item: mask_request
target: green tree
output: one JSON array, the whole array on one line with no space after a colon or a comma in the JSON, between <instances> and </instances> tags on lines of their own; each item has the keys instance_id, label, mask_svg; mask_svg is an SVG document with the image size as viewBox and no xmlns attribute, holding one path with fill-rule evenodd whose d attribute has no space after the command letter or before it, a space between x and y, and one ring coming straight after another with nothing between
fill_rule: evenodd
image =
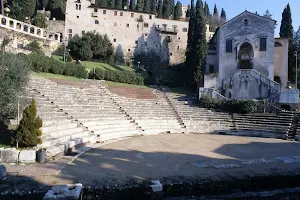
<instances>
[{"instance_id":1,"label":"green tree","mask_svg":"<svg viewBox=\"0 0 300 200\"><path fill-rule=\"evenodd\" d=\"M150 0L144 0L144 5L143 10L144 12L148 12L149 14L150 10Z\"/></svg>"},{"instance_id":2,"label":"green tree","mask_svg":"<svg viewBox=\"0 0 300 200\"><path fill-rule=\"evenodd\" d=\"M170 15L173 15L174 11L175 4L174 0L169 0L170 2Z\"/></svg>"},{"instance_id":3,"label":"green tree","mask_svg":"<svg viewBox=\"0 0 300 200\"><path fill-rule=\"evenodd\" d=\"M290 81L294 81L295 79L295 60L294 53L295 49L293 41L293 35L294 33L292 23L292 18L291 13L290 6L288 3L284 10L282 14L282 18L280 30L280 37L284 37L289 39L289 43L288 62L288 69L289 79Z\"/></svg>"},{"instance_id":4,"label":"green tree","mask_svg":"<svg viewBox=\"0 0 300 200\"><path fill-rule=\"evenodd\" d=\"M162 18L166 19L170 19L169 18L171 14L171 7L170 3L171 5L171 0L165 0L163 1L162 14Z\"/></svg>"},{"instance_id":5,"label":"green tree","mask_svg":"<svg viewBox=\"0 0 300 200\"><path fill-rule=\"evenodd\" d=\"M194 76L195 81L197 84L197 89L201 86L203 86L203 67L204 65L207 52L206 31L206 21L204 13L202 0L197 0L196 7L196 19L194 31L194 39L193 48L195 48L195 54L196 62Z\"/></svg>"},{"instance_id":6,"label":"green tree","mask_svg":"<svg viewBox=\"0 0 300 200\"><path fill-rule=\"evenodd\" d=\"M156 12L156 0L150 0L150 13L155 14Z\"/></svg>"},{"instance_id":7,"label":"green tree","mask_svg":"<svg viewBox=\"0 0 300 200\"><path fill-rule=\"evenodd\" d=\"M139 11L143 11L144 7L144 0L137 0L136 10Z\"/></svg>"},{"instance_id":8,"label":"green tree","mask_svg":"<svg viewBox=\"0 0 300 200\"><path fill-rule=\"evenodd\" d=\"M64 20L65 18L66 2L65 0L50 0L50 5L51 17L53 17L59 20Z\"/></svg>"},{"instance_id":9,"label":"green tree","mask_svg":"<svg viewBox=\"0 0 300 200\"><path fill-rule=\"evenodd\" d=\"M175 4L174 14L174 18L175 20L179 20L181 18L182 14L182 5L180 1L177 1L176 6Z\"/></svg>"},{"instance_id":10,"label":"green tree","mask_svg":"<svg viewBox=\"0 0 300 200\"><path fill-rule=\"evenodd\" d=\"M108 7L113 8L115 7L115 0L108 0L108 4L107 2Z\"/></svg>"},{"instance_id":11,"label":"green tree","mask_svg":"<svg viewBox=\"0 0 300 200\"><path fill-rule=\"evenodd\" d=\"M211 24L210 24L213 30L215 30L219 25L219 15L218 10L216 4L214 6L214 12L211 20Z\"/></svg>"},{"instance_id":12,"label":"green tree","mask_svg":"<svg viewBox=\"0 0 300 200\"><path fill-rule=\"evenodd\" d=\"M35 40L31 42L27 45L27 47L28 49L33 52L41 52L41 47L39 43Z\"/></svg>"},{"instance_id":13,"label":"green tree","mask_svg":"<svg viewBox=\"0 0 300 200\"><path fill-rule=\"evenodd\" d=\"M272 15L268 9L267 9L265 13L264 15L263 13L263 17L265 17L271 19L272 19Z\"/></svg>"},{"instance_id":14,"label":"green tree","mask_svg":"<svg viewBox=\"0 0 300 200\"><path fill-rule=\"evenodd\" d=\"M156 14L157 12L157 17L160 18L162 18L162 14L163 10L162 12L163 8L163 4L162 0L158 0L158 4Z\"/></svg>"},{"instance_id":15,"label":"green tree","mask_svg":"<svg viewBox=\"0 0 300 200\"><path fill-rule=\"evenodd\" d=\"M122 0L122 8L125 8L125 6L128 10L128 0Z\"/></svg>"},{"instance_id":16,"label":"green tree","mask_svg":"<svg viewBox=\"0 0 300 200\"><path fill-rule=\"evenodd\" d=\"M22 11L25 17L29 17L30 18L34 16L32 15L34 15L36 11L36 7L37 3L36 0L22 0L21 3L21 5Z\"/></svg>"},{"instance_id":17,"label":"green tree","mask_svg":"<svg viewBox=\"0 0 300 200\"><path fill-rule=\"evenodd\" d=\"M42 133L43 132L39 129L42 127L42 121L39 117L35 116L37 115L37 106L35 100L32 100L31 104L23 111L23 116L17 129L17 132L13 140L17 145L17 146L24 147L34 147L42 143L41 137Z\"/></svg>"},{"instance_id":18,"label":"green tree","mask_svg":"<svg viewBox=\"0 0 300 200\"><path fill-rule=\"evenodd\" d=\"M27 60L23 57L11 54L4 53L0 55L1 64L0 67L0 123L0 127L3 125L8 124L10 119L16 118L17 114L17 104L19 96L24 95L25 91L24 89L27 85L29 70L29 66Z\"/></svg>"},{"instance_id":19,"label":"green tree","mask_svg":"<svg viewBox=\"0 0 300 200\"><path fill-rule=\"evenodd\" d=\"M41 13L37 13L35 17L33 18L32 23L34 25L38 27L45 28L47 28L47 20L45 15Z\"/></svg>"},{"instance_id":20,"label":"green tree","mask_svg":"<svg viewBox=\"0 0 300 200\"><path fill-rule=\"evenodd\" d=\"M97 5L106 7L108 4L107 0L97 0L96 3Z\"/></svg>"},{"instance_id":21,"label":"green tree","mask_svg":"<svg viewBox=\"0 0 300 200\"><path fill-rule=\"evenodd\" d=\"M185 65L186 63L185 83L188 85L189 85L194 82L192 80L193 73L192 69L194 65L195 61L194 56L194 50L192 46L194 38L194 32L196 16L196 12L194 6L194 0L191 0L189 16L189 24L187 45L186 56L186 60Z\"/></svg>"},{"instance_id":22,"label":"green tree","mask_svg":"<svg viewBox=\"0 0 300 200\"><path fill-rule=\"evenodd\" d=\"M13 0L10 5L11 12L10 13L10 17L11 17L20 21L24 21L25 20L25 16L21 6L22 6L19 2L18 0Z\"/></svg>"},{"instance_id":23,"label":"green tree","mask_svg":"<svg viewBox=\"0 0 300 200\"><path fill-rule=\"evenodd\" d=\"M221 25L227 22L225 21L227 20L226 17L226 13L224 9L222 7L220 18L220 25Z\"/></svg>"},{"instance_id":24,"label":"green tree","mask_svg":"<svg viewBox=\"0 0 300 200\"><path fill-rule=\"evenodd\" d=\"M135 0L130 0L129 10L130 8L130 10L134 10L135 8Z\"/></svg>"},{"instance_id":25,"label":"green tree","mask_svg":"<svg viewBox=\"0 0 300 200\"><path fill-rule=\"evenodd\" d=\"M122 2L123 4L122 0L115 0L115 8L122 9Z\"/></svg>"},{"instance_id":26,"label":"green tree","mask_svg":"<svg viewBox=\"0 0 300 200\"><path fill-rule=\"evenodd\" d=\"M197 0L196 7L196 12L191 10L191 15L192 23L189 27L192 25L192 32L188 34L188 45L186 62L187 64L187 71L188 75L186 80L189 86L193 87L197 86L197 89L203 85L203 64L204 66L207 51L206 32L206 18L204 12L202 0Z\"/></svg>"}]
</instances>

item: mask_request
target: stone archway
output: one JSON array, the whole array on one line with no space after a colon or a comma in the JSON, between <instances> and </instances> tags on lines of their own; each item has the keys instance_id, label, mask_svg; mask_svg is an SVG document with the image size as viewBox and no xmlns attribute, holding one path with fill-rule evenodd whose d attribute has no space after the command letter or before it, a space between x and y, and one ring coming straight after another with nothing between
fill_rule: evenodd
<instances>
[{"instance_id":1,"label":"stone archway","mask_svg":"<svg viewBox=\"0 0 300 200\"><path fill-rule=\"evenodd\" d=\"M239 50L238 57L238 69L253 69L253 63L254 53L252 45L248 42L246 42L242 44Z\"/></svg>"}]
</instances>

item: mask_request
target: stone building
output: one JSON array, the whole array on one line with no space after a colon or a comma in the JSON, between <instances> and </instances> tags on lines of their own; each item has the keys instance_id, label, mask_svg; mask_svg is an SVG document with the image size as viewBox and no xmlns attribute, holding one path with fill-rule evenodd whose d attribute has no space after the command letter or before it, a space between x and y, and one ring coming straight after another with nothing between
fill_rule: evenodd
<instances>
[{"instance_id":1,"label":"stone building","mask_svg":"<svg viewBox=\"0 0 300 200\"><path fill-rule=\"evenodd\" d=\"M205 69L204 88L201 89L202 92L209 92L221 97L240 99L257 99L270 98L270 100L279 99L283 99L286 97L280 96L287 87L288 75L288 39L282 38L274 38L274 32L276 21L271 19L267 18L245 11L218 28L211 41L209 46ZM296 103L298 99L297 95L290 95L289 98L295 98L292 100ZM296 91L288 90L292 93Z\"/></svg>"},{"instance_id":2,"label":"stone building","mask_svg":"<svg viewBox=\"0 0 300 200\"><path fill-rule=\"evenodd\" d=\"M122 49L125 59L129 60L133 58L133 55L145 52L153 52L161 57L160 59L163 63L172 64L182 63L184 61L187 41L188 23L187 21L172 20L156 18L154 14L123 9L107 8L96 6L93 1L85 0L79 1L67 1L66 10L66 35L68 39L72 38L77 33L80 37L84 32L93 31L108 35L116 50ZM208 41L212 34L207 29L207 37Z\"/></svg>"}]
</instances>

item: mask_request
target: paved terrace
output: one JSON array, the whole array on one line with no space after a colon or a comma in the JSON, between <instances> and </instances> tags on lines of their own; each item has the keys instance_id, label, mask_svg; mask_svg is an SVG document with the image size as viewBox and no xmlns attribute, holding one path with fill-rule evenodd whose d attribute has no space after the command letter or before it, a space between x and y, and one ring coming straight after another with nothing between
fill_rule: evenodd
<instances>
[{"instance_id":1,"label":"paved terrace","mask_svg":"<svg viewBox=\"0 0 300 200\"><path fill-rule=\"evenodd\" d=\"M208 177L222 177L230 175L242 175L246 176L250 175L277 173L289 173L300 172L300 143L275 139L265 138L254 138L230 136L201 134L162 134L164 135L146 136L141 136L117 141L107 144L96 144L101 145L84 153L72 162L73 157L69 156L64 156L55 161L44 164L33 164L24 166L16 165L6 165L9 175L7 184L10 184L18 178L18 182L13 184L15 189L24 186L29 187L28 181L21 181L25 178L29 178L36 183L44 185L79 182L89 185L99 184L100 186L104 184L111 184L115 185L115 181L122 183L133 179L137 180L158 179L165 181L169 178L194 178L195 176L203 178Z\"/></svg>"}]
</instances>

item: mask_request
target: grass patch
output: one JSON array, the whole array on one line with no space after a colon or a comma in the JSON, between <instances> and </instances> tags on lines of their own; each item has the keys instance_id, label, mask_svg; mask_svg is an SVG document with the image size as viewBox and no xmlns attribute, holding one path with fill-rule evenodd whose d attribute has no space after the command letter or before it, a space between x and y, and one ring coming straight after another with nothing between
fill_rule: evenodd
<instances>
[{"instance_id":1,"label":"grass patch","mask_svg":"<svg viewBox=\"0 0 300 200\"><path fill-rule=\"evenodd\" d=\"M119 70L129 71L133 71L134 73L135 69L128 66L125 66L117 65L115 66L114 67Z\"/></svg>"},{"instance_id":2,"label":"grass patch","mask_svg":"<svg viewBox=\"0 0 300 200\"><path fill-rule=\"evenodd\" d=\"M63 62L63 57L61 56L56 55L52 55L52 56L54 59L63 63L64 61Z\"/></svg>"},{"instance_id":3,"label":"grass patch","mask_svg":"<svg viewBox=\"0 0 300 200\"><path fill-rule=\"evenodd\" d=\"M100 68L104 70L108 69L111 70L116 70L115 68L110 65L106 63L95 62L89 61L82 61L82 63L81 61L82 65L88 69L93 70L95 68Z\"/></svg>"},{"instance_id":4,"label":"grass patch","mask_svg":"<svg viewBox=\"0 0 300 200\"><path fill-rule=\"evenodd\" d=\"M197 94L190 89L182 87L170 87L171 91L178 94L189 96L190 96Z\"/></svg>"},{"instance_id":5,"label":"grass patch","mask_svg":"<svg viewBox=\"0 0 300 200\"><path fill-rule=\"evenodd\" d=\"M36 76L47 78L54 79L64 80L77 82L81 82L83 80L81 79L76 77L70 76L61 75L49 73L41 72L42 73L31 72L31 75Z\"/></svg>"},{"instance_id":6,"label":"grass patch","mask_svg":"<svg viewBox=\"0 0 300 200\"><path fill-rule=\"evenodd\" d=\"M143 88L149 88L147 86L143 85L137 85L131 84L121 83L109 81L106 81L107 85L110 86L124 86L128 87Z\"/></svg>"}]
</instances>

